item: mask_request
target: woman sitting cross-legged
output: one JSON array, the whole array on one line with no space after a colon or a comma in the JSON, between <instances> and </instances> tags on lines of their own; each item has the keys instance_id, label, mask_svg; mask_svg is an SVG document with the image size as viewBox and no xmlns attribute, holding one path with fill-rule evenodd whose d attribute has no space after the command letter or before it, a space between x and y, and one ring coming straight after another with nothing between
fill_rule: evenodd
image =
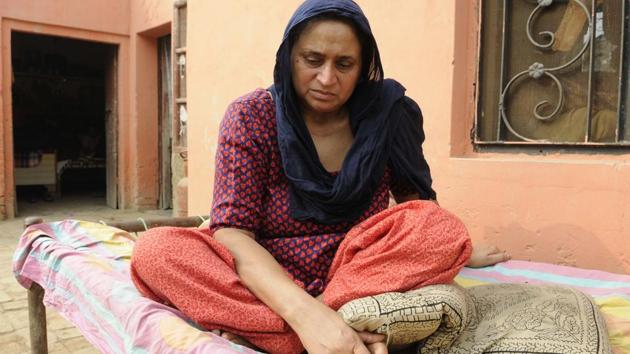
<instances>
[{"instance_id":1,"label":"woman sitting cross-legged","mask_svg":"<svg viewBox=\"0 0 630 354\"><path fill-rule=\"evenodd\" d=\"M361 10L352 0L308 0L299 7L289 22L277 54L273 87L258 89L234 101L228 108L220 128L210 228L203 230L168 228L151 229L138 240L132 260L132 279L143 295L178 308L198 324L233 341L274 353L300 353L305 349L310 353L387 353L384 335L353 331L335 311L353 299L391 291L406 291L427 285L450 282L463 265L482 266L506 260L508 256L494 248L473 250L463 223L437 205L428 165L422 153L423 134L421 113L417 104L405 94L404 86L393 80L385 80L376 42ZM388 209L390 193L400 205Z\"/></svg>"}]
</instances>

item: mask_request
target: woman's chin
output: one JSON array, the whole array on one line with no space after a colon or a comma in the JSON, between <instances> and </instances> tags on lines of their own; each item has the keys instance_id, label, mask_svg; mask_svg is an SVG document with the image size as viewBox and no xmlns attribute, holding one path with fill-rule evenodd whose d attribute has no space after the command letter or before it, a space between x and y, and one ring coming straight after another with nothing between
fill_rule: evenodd
<instances>
[{"instance_id":1,"label":"woman's chin","mask_svg":"<svg viewBox=\"0 0 630 354\"><path fill-rule=\"evenodd\" d=\"M333 113L339 111L340 107L336 102L322 101L316 101L312 102L308 102L310 103L309 105L312 111L317 113L324 114Z\"/></svg>"}]
</instances>

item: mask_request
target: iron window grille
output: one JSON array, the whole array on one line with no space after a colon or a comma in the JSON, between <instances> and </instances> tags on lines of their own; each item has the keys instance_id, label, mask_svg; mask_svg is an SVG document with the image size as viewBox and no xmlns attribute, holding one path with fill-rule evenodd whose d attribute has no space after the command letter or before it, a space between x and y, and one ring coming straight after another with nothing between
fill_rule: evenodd
<instances>
[{"instance_id":1,"label":"iron window grille","mask_svg":"<svg viewBox=\"0 0 630 354\"><path fill-rule=\"evenodd\" d=\"M474 140L475 145L547 145L570 146L630 146L630 124L626 108L630 102L628 91L628 41L630 36L628 12L630 0L482 0L480 7L481 29L477 101L477 112L475 121Z\"/></svg>"}]
</instances>

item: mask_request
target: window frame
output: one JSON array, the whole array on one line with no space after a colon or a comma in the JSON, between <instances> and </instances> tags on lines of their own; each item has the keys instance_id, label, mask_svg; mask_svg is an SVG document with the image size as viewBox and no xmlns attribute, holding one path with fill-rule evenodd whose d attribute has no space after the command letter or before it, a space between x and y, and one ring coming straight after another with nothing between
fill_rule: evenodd
<instances>
[{"instance_id":1,"label":"window frame","mask_svg":"<svg viewBox=\"0 0 630 354\"><path fill-rule=\"evenodd\" d=\"M556 149L592 149L597 151L601 149L626 151L630 144L630 18L630 0L621 0L622 11L621 22L619 73L618 78L617 116L614 142L604 142L588 141L594 114L589 113L585 133L585 141L571 142L540 140L508 140L504 138L505 134L510 131L501 115L501 106L506 85L513 78L505 78L504 68L496 79L500 81L497 91L492 93L498 95L499 105L495 108L500 111L496 118L497 122L493 124L497 132L493 135L495 140L485 139L481 136L480 125L487 124L490 119L484 122L484 109L488 109L484 104L484 85L493 84L484 81L483 75L484 65L484 48L486 44L486 36L484 20L484 12L489 1L503 2L502 7L514 0L479 0L476 2L478 31L474 96L474 120L471 132L472 145L474 150L492 150L496 148L506 147L515 148L542 147ZM590 43L586 47L586 51L576 57L577 61L585 55L590 55L589 86L587 93L589 112L591 112L593 96L590 85L594 62L593 57L595 32L590 30ZM501 66L505 65L505 48L507 40L505 37L507 16L506 11L502 11L503 19L497 22L504 27L499 30L501 34L501 40L497 42L501 56L500 62ZM596 0L586 0L590 6L590 16L587 25L591 29L595 23L592 17L596 10ZM539 9L541 0L539 0L535 11L545 11ZM578 2L581 0L564 0L563 2Z\"/></svg>"}]
</instances>

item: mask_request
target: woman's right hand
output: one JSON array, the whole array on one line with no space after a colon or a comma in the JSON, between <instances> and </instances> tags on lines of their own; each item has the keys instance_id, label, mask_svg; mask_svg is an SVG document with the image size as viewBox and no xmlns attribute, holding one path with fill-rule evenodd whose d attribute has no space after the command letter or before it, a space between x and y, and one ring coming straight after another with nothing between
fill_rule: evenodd
<instances>
[{"instance_id":1,"label":"woman's right hand","mask_svg":"<svg viewBox=\"0 0 630 354\"><path fill-rule=\"evenodd\" d=\"M382 335L364 332L358 333L348 326L338 314L323 303L313 299L314 301L301 311L297 311L294 315L295 320L291 320L289 323L299 337L307 352L313 354L387 354L386 346L376 344L384 341L385 337Z\"/></svg>"}]
</instances>

